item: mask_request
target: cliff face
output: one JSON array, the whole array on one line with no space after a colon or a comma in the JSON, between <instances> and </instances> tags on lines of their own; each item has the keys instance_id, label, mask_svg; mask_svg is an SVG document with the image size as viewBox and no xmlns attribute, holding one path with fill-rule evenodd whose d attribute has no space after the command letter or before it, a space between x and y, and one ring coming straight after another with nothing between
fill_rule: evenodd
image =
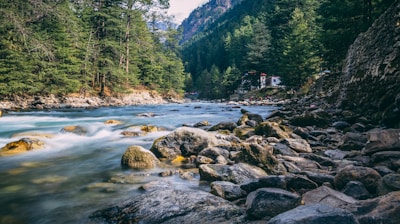
<instances>
[{"instance_id":1,"label":"cliff face","mask_svg":"<svg viewBox=\"0 0 400 224\"><path fill-rule=\"evenodd\" d=\"M200 32L209 24L218 19L221 15L234 6L243 0L210 0L209 2L198 8L193 11L189 16L189 17L182 22L181 26L183 30L182 35L182 43L190 39L195 33Z\"/></svg>"},{"instance_id":2,"label":"cliff face","mask_svg":"<svg viewBox=\"0 0 400 224\"><path fill-rule=\"evenodd\" d=\"M348 53L342 73L341 80L337 89L339 92L337 101L339 108L353 111L374 121L380 122L386 126L391 127L400 127L400 25L400 1L396 1L370 28L368 31L360 35L349 49Z\"/></svg>"}]
</instances>

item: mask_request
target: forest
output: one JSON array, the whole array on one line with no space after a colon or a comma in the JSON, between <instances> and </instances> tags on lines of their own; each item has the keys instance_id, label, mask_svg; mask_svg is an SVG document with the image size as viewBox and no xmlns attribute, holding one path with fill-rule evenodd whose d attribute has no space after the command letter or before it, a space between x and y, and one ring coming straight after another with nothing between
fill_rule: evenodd
<instances>
[{"instance_id":1,"label":"forest","mask_svg":"<svg viewBox=\"0 0 400 224\"><path fill-rule=\"evenodd\" d=\"M285 86L289 88L298 89L312 77L326 70L333 72L340 72L349 47L360 33L365 32L371 25L394 1L390 0L244 0L207 27L203 32L197 34L190 40L184 43L182 47L182 58L187 72L191 74L191 88L196 89L204 98L225 98L232 94L241 82L243 74L249 71L256 73L262 72L272 76L280 76Z\"/></svg>"},{"instance_id":2,"label":"forest","mask_svg":"<svg viewBox=\"0 0 400 224\"><path fill-rule=\"evenodd\" d=\"M15 0L0 0L0 96L19 95L42 95L51 94L62 95L81 92L90 93L102 96L113 94L127 93L134 88L149 88L165 93L172 91L176 93L183 93L185 76L183 64L177 53L178 35L177 31L172 29L165 32L159 32L152 22L157 20L161 15L160 10L168 8L169 0Z\"/></svg>"},{"instance_id":3,"label":"forest","mask_svg":"<svg viewBox=\"0 0 400 224\"><path fill-rule=\"evenodd\" d=\"M326 69L333 71L340 71L348 49L357 36L368 29L375 19L389 7L393 0L243 0L237 5L209 24L189 40L180 45L182 30L171 28L162 32L155 26L162 16L161 11L169 7L169 0L0 0L0 97L15 95L41 95L52 94L61 95L83 92L103 96L129 93L133 89L143 88L155 90L165 94L182 94L186 91L198 91L201 97L209 99L226 98L238 87L245 72L263 72L269 75L280 76L285 86L297 89L311 77Z\"/></svg>"}]
</instances>

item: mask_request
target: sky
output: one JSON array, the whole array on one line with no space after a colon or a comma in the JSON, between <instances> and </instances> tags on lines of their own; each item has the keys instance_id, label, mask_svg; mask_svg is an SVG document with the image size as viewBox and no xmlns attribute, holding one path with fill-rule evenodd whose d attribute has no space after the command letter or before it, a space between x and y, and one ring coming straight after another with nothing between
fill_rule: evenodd
<instances>
[{"instance_id":1,"label":"sky","mask_svg":"<svg viewBox=\"0 0 400 224\"><path fill-rule=\"evenodd\" d=\"M168 13L169 15L173 15L175 17L175 21L180 24L183 20L189 16L190 12L199 6L209 1L210 0L170 0L170 8L168 9Z\"/></svg>"}]
</instances>

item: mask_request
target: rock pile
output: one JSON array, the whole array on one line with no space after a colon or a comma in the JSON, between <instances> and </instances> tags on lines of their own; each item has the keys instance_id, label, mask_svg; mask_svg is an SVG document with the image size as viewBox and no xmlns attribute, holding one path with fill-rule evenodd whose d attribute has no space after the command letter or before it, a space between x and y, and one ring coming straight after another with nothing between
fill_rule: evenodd
<instances>
[{"instance_id":1,"label":"rock pile","mask_svg":"<svg viewBox=\"0 0 400 224\"><path fill-rule=\"evenodd\" d=\"M190 223L195 219L210 222L249 223L261 220L270 223L320 223L325 221L351 223L396 223L400 221L400 176L398 172L400 165L398 152L400 148L400 129L385 129L361 120L353 122L338 119L343 111L324 111L316 104L309 99L303 104L289 104L264 119L251 115L246 110L237 123L222 123L202 128L181 127L154 142L150 151L166 164L178 160L185 161L182 165L198 168L201 181L207 181L210 185L209 193L201 191L181 191L170 185L156 184L140 196L120 205L93 213L90 220L97 223L126 222L165 223ZM234 135L244 129L248 130L247 137ZM299 111L305 112L297 116Z\"/></svg>"}]
</instances>

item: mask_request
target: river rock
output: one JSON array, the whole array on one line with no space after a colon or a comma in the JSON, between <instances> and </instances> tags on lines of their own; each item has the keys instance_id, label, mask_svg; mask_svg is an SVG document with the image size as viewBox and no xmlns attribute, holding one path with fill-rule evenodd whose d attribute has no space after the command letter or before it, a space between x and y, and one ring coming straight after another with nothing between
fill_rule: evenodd
<instances>
[{"instance_id":1,"label":"river rock","mask_svg":"<svg viewBox=\"0 0 400 224\"><path fill-rule=\"evenodd\" d=\"M191 190L176 190L170 189L168 190L162 189L149 192L131 199L121 204L95 212L90 215L90 219L88 223L169 223L193 223L194 221L198 223L241 223L244 221L239 217L244 214L239 207L224 199L206 192Z\"/></svg>"},{"instance_id":2,"label":"river rock","mask_svg":"<svg viewBox=\"0 0 400 224\"><path fill-rule=\"evenodd\" d=\"M255 132L258 135L260 135L268 137L275 137L280 139L285 138L289 138L289 133L285 132L278 123L274 122L266 121L261 123L256 127Z\"/></svg>"},{"instance_id":3,"label":"river rock","mask_svg":"<svg viewBox=\"0 0 400 224\"><path fill-rule=\"evenodd\" d=\"M254 121L256 125L262 122L263 122L263 120L262 116L257 114L245 112L242 116L238 121L237 124L238 126L243 125L244 125L248 122L250 121Z\"/></svg>"},{"instance_id":4,"label":"river rock","mask_svg":"<svg viewBox=\"0 0 400 224\"><path fill-rule=\"evenodd\" d=\"M381 182L379 183L378 190L378 195L384 195L390 192L395 191L400 191L400 174L388 174L383 177Z\"/></svg>"},{"instance_id":5,"label":"river rock","mask_svg":"<svg viewBox=\"0 0 400 224\"><path fill-rule=\"evenodd\" d=\"M319 186L323 185L324 184L328 183L332 186L334 186L334 176L328 173L318 172L303 171L303 172L299 173L308 177L308 179L312 181L318 185Z\"/></svg>"},{"instance_id":6,"label":"river rock","mask_svg":"<svg viewBox=\"0 0 400 224\"><path fill-rule=\"evenodd\" d=\"M392 170L396 170L400 169L400 151L381 151L383 152L378 152L373 154L371 158L372 161L375 166L384 166L391 169Z\"/></svg>"},{"instance_id":7,"label":"river rock","mask_svg":"<svg viewBox=\"0 0 400 224\"><path fill-rule=\"evenodd\" d=\"M337 121L333 123L332 126L333 127L339 130L343 130L351 126L347 121Z\"/></svg>"},{"instance_id":8,"label":"river rock","mask_svg":"<svg viewBox=\"0 0 400 224\"><path fill-rule=\"evenodd\" d=\"M297 152L290 148L286 145L278 142L279 143L277 143L273 146L274 152L274 154L279 154L291 156L299 156L299 154Z\"/></svg>"},{"instance_id":9,"label":"river rock","mask_svg":"<svg viewBox=\"0 0 400 224\"><path fill-rule=\"evenodd\" d=\"M267 223L270 224L295 224L299 223L316 224L336 224L340 223L353 224L358 224L358 222L352 213L346 210L329 206L324 204L312 204L308 205L300 206L296 208L280 214L276 216Z\"/></svg>"},{"instance_id":10,"label":"river rock","mask_svg":"<svg viewBox=\"0 0 400 224\"><path fill-rule=\"evenodd\" d=\"M339 148L342 150L346 151L359 150L363 149L367 141L367 137L359 133L347 132L342 138L341 142L339 144Z\"/></svg>"},{"instance_id":11,"label":"river rock","mask_svg":"<svg viewBox=\"0 0 400 224\"><path fill-rule=\"evenodd\" d=\"M217 146L219 142L215 135L201 129L196 128L184 127L180 127L173 132L167 135L156 140L153 144L150 151L154 153L158 158L164 158L172 160L178 156L188 157L192 155L196 155L204 149L208 147Z\"/></svg>"},{"instance_id":12,"label":"river rock","mask_svg":"<svg viewBox=\"0 0 400 224\"><path fill-rule=\"evenodd\" d=\"M156 167L156 166L159 162L152 152L149 151L140 146L130 146L125 152L122 157L121 161L121 165L124 167L128 168L141 169L147 169Z\"/></svg>"},{"instance_id":13,"label":"river rock","mask_svg":"<svg viewBox=\"0 0 400 224\"><path fill-rule=\"evenodd\" d=\"M371 198L371 194L368 191L364 185L364 184L359 181L349 181L342 190L341 192L342 192L347 195L359 200L363 200L366 199Z\"/></svg>"},{"instance_id":14,"label":"river rock","mask_svg":"<svg viewBox=\"0 0 400 224\"><path fill-rule=\"evenodd\" d=\"M387 129L385 130L373 130L369 132L368 132L367 136L368 138L368 142L363 150L363 153L369 155L377 152L386 151L399 151L400 149L400 129Z\"/></svg>"},{"instance_id":15,"label":"river rock","mask_svg":"<svg viewBox=\"0 0 400 224\"><path fill-rule=\"evenodd\" d=\"M312 151L312 150L309 143L306 140L302 139L296 139L286 138L280 143L285 144L292 149L297 152L302 153L311 153Z\"/></svg>"},{"instance_id":16,"label":"river rock","mask_svg":"<svg viewBox=\"0 0 400 224\"><path fill-rule=\"evenodd\" d=\"M356 199L338 191L332 189L332 188L326 186L322 186L310 191L309 191L304 194L303 195L303 200L306 205L313 204L323 204L334 207L341 208L354 207L358 202Z\"/></svg>"},{"instance_id":17,"label":"river rock","mask_svg":"<svg viewBox=\"0 0 400 224\"><path fill-rule=\"evenodd\" d=\"M289 190L297 192L301 194L302 194L318 187L318 184L311 180L306 176L304 175L299 175L291 174L286 176L286 186L287 190Z\"/></svg>"},{"instance_id":18,"label":"river rock","mask_svg":"<svg viewBox=\"0 0 400 224\"><path fill-rule=\"evenodd\" d=\"M246 202L246 212L250 219L269 219L283 212L287 211L296 207L301 204L301 197L298 195L282 189L274 188L262 188L250 193L247 197Z\"/></svg>"},{"instance_id":19,"label":"river rock","mask_svg":"<svg viewBox=\"0 0 400 224\"><path fill-rule=\"evenodd\" d=\"M140 190L147 191L164 190L168 190L172 188L174 184L168 181L162 180L155 180L157 181L153 181L146 183L139 187Z\"/></svg>"},{"instance_id":20,"label":"river rock","mask_svg":"<svg viewBox=\"0 0 400 224\"><path fill-rule=\"evenodd\" d=\"M290 121L291 124L295 126L305 127L308 126L326 127L330 123L331 115L324 111L319 109L310 112L308 111L300 115L294 116Z\"/></svg>"},{"instance_id":21,"label":"river rock","mask_svg":"<svg viewBox=\"0 0 400 224\"><path fill-rule=\"evenodd\" d=\"M87 129L81 126L67 126L61 129L62 134L63 133L72 133L74 134L83 136L87 134Z\"/></svg>"},{"instance_id":22,"label":"river rock","mask_svg":"<svg viewBox=\"0 0 400 224\"><path fill-rule=\"evenodd\" d=\"M353 181L359 181L364 184L364 185L370 193L374 194L378 185L378 184L382 177L380 175L377 171L371 168L367 167L348 165L338 171L335 177L335 186L339 189L343 189L343 188L348 182Z\"/></svg>"},{"instance_id":23,"label":"river rock","mask_svg":"<svg viewBox=\"0 0 400 224\"><path fill-rule=\"evenodd\" d=\"M255 179L252 179L240 185L241 189L245 190L248 193L252 192L260 188L273 188L288 189L286 188L287 180L287 176L281 175L270 175L268 176Z\"/></svg>"},{"instance_id":24,"label":"river rock","mask_svg":"<svg viewBox=\"0 0 400 224\"><path fill-rule=\"evenodd\" d=\"M241 161L251 164L257 165L257 166L262 168L269 174L282 174L286 173L286 171L283 166L276 158L273 154L273 147L268 145L262 146L258 144L243 144L244 148L243 148L240 160Z\"/></svg>"},{"instance_id":25,"label":"river rock","mask_svg":"<svg viewBox=\"0 0 400 224\"><path fill-rule=\"evenodd\" d=\"M117 125L122 124L122 122L118 120L117 120L109 119L111 120L107 120L103 123L106 124L113 125Z\"/></svg>"},{"instance_id":26,"label":"river rock","mask_svg":"<svg viewBox=\"0 0 400 224\"><path fill-rule=\"evenodd\" d=\"M44 148L45 143L37 139L33 138L21 138L21 139L7 144L3 147L0 150L0 156L7 156L20 154L28 151L40 149Z\"/></svg>"},{"instance_id":27,"label":"river rock","mask_svg":"<svg viewBox=\"0 0 400 224\"><path fill-rule=\"evenodd\" d=\"M237 128L237 125L233 122L221 122L209 128L208 131L214 131L223 130L227 130L231 132L236 128Z\"/></svg>"},{"instance_id":28,"label":"river rock","mask_svg":"<svg viewBox=\"0 0 400 224\"><path fill-rule=\"evenodd\" d=\"M248 194L243 190L241 189L240 185L225 181L215 181L211 183L210 188L211 188L210 193L230 201L233 201L246 196Z\"/></svg>"},{"instance_id":29,"label":"river rock","mask_svg":"<svg viewBox=\"0 0 400 224\"><path fill-rule=\"evenodd\" d=\"M198 157L206 157L212 160L211 161L207 163L223 164L227 164L227 163L229 159L229 151L225 149L218 147L210 147L206 148L199 153ZM205 163L199 163L202 164L207 164Z\"/></svg>"},{"instance_id":30,"label":"river rock","mask_svg":"<svg viewBox=\"0 0 400 224\"><path fill-rule=\"evenodd\" d=\"M371 199L360 201L356 208L354 209L354 213L360 223L364 223L367 224L372 223L376 223L395 224L400 223L400 191L394 191L383 196Z\"/></svg>"},{"instance_id":31,"label":"river rock","mask_svg":"<svg viewBox=\"0 0 400 224\"><path fill-rule=\"evenodd\" d=\"M240 126L235 129L234 128L234 133L239 139L244 140L249 138L254 135L255 135L255 131L254 127L250 127L246 125L242 125L244 126Z\"/></svg>"},{"instance_id":32,"label":"river rock","mask_svg":"<svg viewBox=\"0 0 400 224\"><path fill-rule=\"evenodd\" d=\"M197 127L195 128L201 127L210 126L209 122L206 120L202 121L201 121L194 124L193 127Z\"/></svg>"},{"instance_id":33,"label":"river rock","mask_svg":"<svg viewBox=\"0 0 400 224\"><path fill-rule=\"evenodd\" d=\"M287 156L283 155L278 157L283 160L283 163L288 171L292 173L298 173L304 171L312 171L320 169L321 166L317 162L310 160L306 158L291 156Z\"/></svg>"},{"instance_id":34,"label":"river rock","mask_svg":"<svg viewBox=\"0 0 400 224\"><path fill-rule=\"evenodd\" d=\"M227 181L238 184L241 184L253 179L267 176L267 173L262 169L258 167L243 163L239 163L231 166L230 165L208 164L204 164L199 166L200 179L207 181Z\"/></svg>"}]
</instances>

